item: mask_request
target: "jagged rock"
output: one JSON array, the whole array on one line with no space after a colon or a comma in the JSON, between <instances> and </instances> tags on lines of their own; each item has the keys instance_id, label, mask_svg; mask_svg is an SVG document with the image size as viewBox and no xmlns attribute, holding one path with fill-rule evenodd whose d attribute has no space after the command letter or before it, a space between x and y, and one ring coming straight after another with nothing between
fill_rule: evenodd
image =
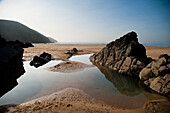
<instances>
[{"instance_id":1,"label":"jagged rock","mask_svg":"<svg viewBox=\"0 0 170 113\"><path fill-rule=\"evenodd\" d=\"M143 81L145 85L146 85L153 90L161 94L166 95L170 97L170 68L168 67L170 64L170 56L166 55L168 54L162 54L164 55L160 55L159 59L157 61L153 61L149 64L140 72L139 76L141 81Z\"/></svg>"},{"instance_id":2,"label":"jagged rock","mask_svg":"<svg viewBox=\"0 0 170 113\"><path fill-rule=\"evenodd\" d=\"M38 57L39 56L34 56L33 60L30 62L31 67L32 66L35 66L36 68L43 65L52 60L53 60L53 58L51 54L45 52L43 53Z\"/></svg>"},{"instance_id":3,"label":"jagged rock","mask_svg":"<svg viewBox=\"0 0 170 113\"><path fill-rule=\"evenodd\" d=\"M23 52L24 51L22 47L21 46L16 44L16 42L12 41L9 42L5 41L6 40L2 38L0 34L0 74L0 96L1 96L13 88L13 85L11 84L17 85L17 83L16 79L20 77L25 71L24 69L22 60Z\"/></svg>"},{"instance_id":4,"label":"jagged rock","mask_svg":"<svg viewBox=\"0 0 170 113\"><path fill-rule=\"evenodd\" d=\"M99 53L93 54L90 58L91 61L107 67L118 72L122 74L138 77L139 72L148 64L149 60L146 56L146 50L142 44L139 44L137 37L137 35L135 32L131 32L119 38L106 45Z\"/></svg>"}]
</instances>

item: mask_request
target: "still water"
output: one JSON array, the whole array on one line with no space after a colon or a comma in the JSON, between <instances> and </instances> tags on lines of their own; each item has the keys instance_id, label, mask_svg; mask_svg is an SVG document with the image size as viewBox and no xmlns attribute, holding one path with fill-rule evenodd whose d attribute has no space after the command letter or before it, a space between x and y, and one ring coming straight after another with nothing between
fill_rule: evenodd
<instances>
[{"instance_id":1,"label":"still water","mask_svg":"<svg viewBox=\"0 0 170 113\"><path fill-rule=\"evenodd\" d=\"M18 81L18 85L10 91L0 98L0 105L11 104L18 104L43 96L51 94L55 92L69 87L78 88L82 90L91 96L97 99L105 102L108 104L120 107L131 108L136 108L140 107L148 100L153 100L162 98L166 98L150 91L142 86L141 86L139 81L130 77L121 75L108 69L104 67L99 65L95 65L90 62L89 57L92 55L90 54L86 55L79 55L71 57L69 60L82 62L87 64L94 65L94 67L87 68L81 71L69 73L53 72L48 70L48 67L54 66L63 61L51 61L48 63L38 68L33 67L29 65L30 61L26 61L24 62L24 66L26 73L16 80Z\"/></svg>"}]
</instances>

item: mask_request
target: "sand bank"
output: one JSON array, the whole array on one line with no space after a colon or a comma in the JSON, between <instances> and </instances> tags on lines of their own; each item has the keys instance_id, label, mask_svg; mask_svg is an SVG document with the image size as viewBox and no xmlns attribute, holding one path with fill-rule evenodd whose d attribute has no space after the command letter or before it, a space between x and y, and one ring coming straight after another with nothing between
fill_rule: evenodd
<instances>
[{"instance_id":1,"label":"sand bank","mask_svg":"<svg viewBox=\"0 0 170 113\"><path fill-rule=\"evenodd\" d=\"M65 61L63 62L62 62L56 65L57 66L49 67L50 72L51 71L58 72L67 72L65 73L80 71L86 68L93 67L93 65L88 65L80 62L72 61Z\"/></svg>"}]
</instances>

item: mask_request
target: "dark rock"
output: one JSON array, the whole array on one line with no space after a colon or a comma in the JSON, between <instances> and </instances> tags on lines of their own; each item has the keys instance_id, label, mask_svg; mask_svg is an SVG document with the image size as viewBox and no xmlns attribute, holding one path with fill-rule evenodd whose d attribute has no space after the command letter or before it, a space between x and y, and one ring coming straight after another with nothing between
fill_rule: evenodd
<instances>
[{"instance_id":1,"label":"dark rock","mask_svg":"<svg viewBox=\"0 0 170 113\"><path fill-rule=\"evenodd\" d=\"M30 43L25 43L25 48L31 47L35 47Z\"/></svg>"},{"instance_id":2,"label":"dark rock","mask_svg":"<svg viewBox=\"0 0 170 113\"><path fill-rule=\"evenodd\" d=\"M78 50L75 48L72 49L73 52L77 52Z\"/></svg>"},{"instance_id":3,"label":"dark rock","mask_svg":"<svg viewBox=\"0 0 170 113\"><path fill-rule=\"evenodd\" d=\"M143 81L145 85L146 85L153 90L161 94L166 95L170 97L170 68L168 67L170 64L170 56L166 55L168 54L162 54L164 55L160 55L159 59L157 61L153 61L149 64L143 69L142 70L139 75L141 81Z\"/></svg>"},{"instance_id":4,"label":"dark rock","mask_svg":"<svg viewBox=\"0 0 170 113\"><path fill-rule=\"evenodd\" d=\"M93 54L90 58L91 61L107 67L118 72L122 74L133 76L138 78L139 72L148 64L150 60L146 57L146 50L142 44L139 44L137 37L137 35L135 32L131 32L119 38L106 45L99 53Z\"/></svg>"},{"instance_id":5,"label":"dark rock","mask_svg":"<svg viewBox=\"0 0 170 113\"><path fill-rule=\"evenodd\" d=\"M6 92L10 90L15 86L17 85L17 83L16 79L20 77L25 71L23 65L22 58L24 50L23 50L22 46L18 45L18 43L13 41L8 42L6 41L0 36L0 74L0 96L1 96L6 93Z\"/></svg>"},{"instance_id":6,"label":"dark rock","mask_svg":"<svg viewBox=\"0 0 170 113\"><path fill-rule=\"evenodd\" d=\"M80 52L75 48L71 49L73 50L66 50L68 51L64 54L68 54L71 55L66 58L69 59L70 58L78 52Z\"/></svg>"},{"instance_id":7,"label":"dark rock","mask_svg":"<svg viewBox=\"0 0 170 113\"><path fill-rule=\"evenodd\" d=\"M31 67L32 66L35 66L36 68L43 65L52 60L53 60L53 58L51 54L45 52L43 53L38 57L39 56L34 56L33 60L30 62Z\"/></svg>"},{"instance_id":8,"label":"dark rock","mask_svg":"<svg viewBox=\"0 0 170 113\"><path fill-rule=\"evenodd\" d=\"M15 41L9 41L9 44L12 46L19 46L23 48L34 47L31 43L24 43L17 40ZM13 43L14 42L16 43Z\"/></svg>"}]
</instances>

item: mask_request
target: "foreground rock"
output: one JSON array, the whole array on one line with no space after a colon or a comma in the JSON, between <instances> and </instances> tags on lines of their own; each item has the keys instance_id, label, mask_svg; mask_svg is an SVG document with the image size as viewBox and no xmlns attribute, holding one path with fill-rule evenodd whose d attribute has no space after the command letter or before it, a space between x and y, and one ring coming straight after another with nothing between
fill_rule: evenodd
<instances>
[{"instance_id":1,"label":"foreground rock","mask_svg":"<svg viewBox=\"0 0 170 113\"><path fill-rule=\"evenodd\" d=\"M63 62L62 62L55 66L48 68L52 71L61 72L67 72L65 73L72 72L81 71L82 70L89 67L93 67L93 65L88 65L80 62L72 61L65 61Z\"/></svg>"},{"instance_id":2,"label":"foreground rock","mask_svg":"<svg viewBox=\"0 0 170 113\"><path fill-rule=\"evenodd\" d=\"M52 55L45 52L43 53L38 57L39 56L34 56L33 60L30 62L31 67L32 66L35 66L36 68L43 65L52 60L53 60L53 59Z\"/></svg>"},{"instance_id":3,"label":"foreground rock","mask_svg":"<svg viewBox=\"0 0 170 113\"><path fill-rule=\"evenodd\" d=\"M139 73L148 63L149 62L147 57L146 56L146 50L144 46L138 42L137 35L135 32L131 32L119 38L106 45L100 52L91 56L90 59L91 61L107 67L120 73L123 74L135 77L139 78L138 77Z\"/></svg>"},{"instance_id":4,"label":"foreground rock","mask_svg":"<svg viewBox=\"0 0 170 113\"><path fill-rule=\"evenodd\" d=\"M10 90L17 85L17 83L16 79L20 77L25 71L23 65L22 58L24 50L23 49L21 46L16 44L16 42L8 42L0 36L0 96L1 96L6 93L6 92Z\"/></svg>"},{"instance_id":5,"label":"foreground rock","mask_svg":"<svg viewBox=\"0 0 170 113\"><path fill-rule=\"evenodd\" d=\"M139 76L141 81L143 81L145 85L146 85L153 90L161 94L166 95L170 97L170 56L166 55L168 54L162 54L164 55L160 55L159 59L155 61L153 61L149 64L141 71Z\"/></svg>"}]
</instances>

